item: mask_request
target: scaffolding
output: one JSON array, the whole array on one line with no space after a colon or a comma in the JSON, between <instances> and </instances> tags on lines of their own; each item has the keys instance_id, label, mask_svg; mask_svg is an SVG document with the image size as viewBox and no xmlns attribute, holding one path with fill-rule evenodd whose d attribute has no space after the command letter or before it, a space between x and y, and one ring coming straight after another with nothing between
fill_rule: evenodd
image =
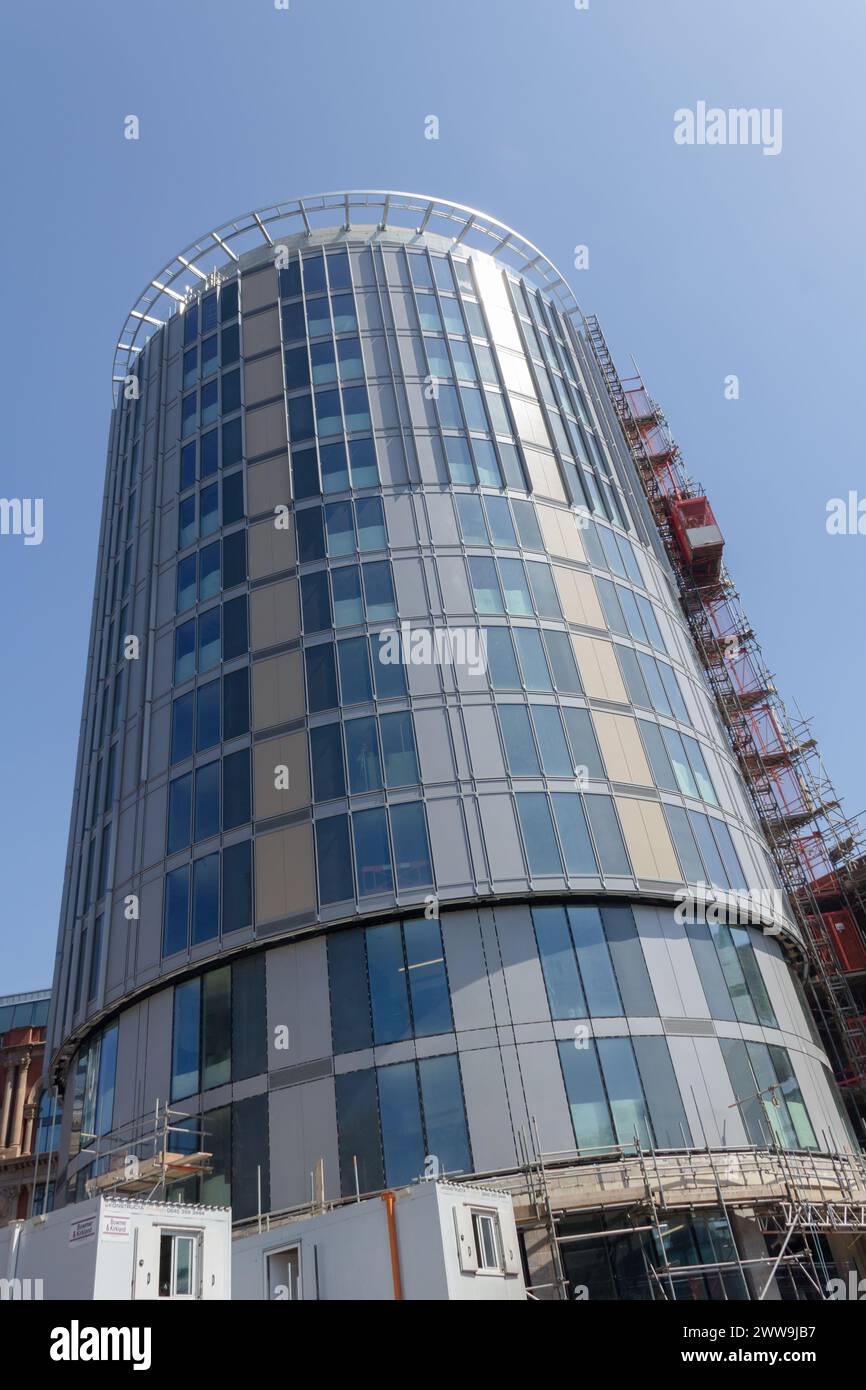
<instances>
[{"instance_id":1,"label":"scaffolding","mask_svg":"<svg viewBox=\"0 0 866 1390\"><path fill-rule=\"evenodd\" d=\"M209 1172L212 1155L199 1145L205 1133L192 1128L192 1117L157 1100L153 1115L112 1130L110 1147L101 1149L99 1136L82 1135L94 1143L93 1163L96 1174L84 1183L87 1196L105 1194L142 1197L151 1201L158 1194L164 1200L168 1187Z\"/></svg>"},{"instance_id":2,"label":"scaffolding","mask_svg":"<svg viewBox=\"0 0 866 1390\"><path fill-rule=\"evenodd\" d=\"M649 395L639 374L621 380L596 316L584 317L584 331L621 428L677 583L678 595L733 754L741 770L783 888L787 892L805 948L804 956L795 955L842 1092L866 1132L866 1017L853 992L849 977L852 958L841 954L833 912L858 930L866 921L866 836L858 819L846 815L829 777L807 719L791 716L777 689L723 559L723 539L705 493L690 476L661 409ZM861 936L862 959L866 964L866 947Z\"/></svg>"},{"instance_id":3,"label":"scaffolding","mask_svg":"<svg viewBox=\"0 0 866 1390\"><path fill-rule=\"evenodd\" d=\"M546 1245L551 1277L527 1284L531 1299L570 1299L571 1291L561 1252L572 1243L649 1233L656 1259L650 1260L645 1241L640 1244L647 1283L656 1298L675 1302L681 1282L698 1276L717 1277L724 1299L730 1296L723 1276L734 1274L746 1299L765 1300L780 1270L799 1273L823 1300L832 1273L814 1236L826 1232L855 1239L866 1233L866 1165L861 1155L828 1151L789 1151L776 1146L715 1150L710 1147L659 1150L635 1134L632 1144L545 1153L540 1147L535 1118L518 1135L519 1167L471 1176L474 1185L489 1185L511 1194L517 1225L538 1270L538 1247L529 1246L526 1237L537 1233ZM703 1263L674 1263L669 1257L669 1235L678 1216L700 1212L717 1212L727 1231L733 1256ZM754 1219L756 1231L780 1247L760 1256L744 1257L733 1221L738 1216ZM597 1215L595 1228L575 1233L568 1229L568 1219L577 1215ZM615 1225L605 1226L602 1217L615 1212Z\"/></svg>"}]
</instances>

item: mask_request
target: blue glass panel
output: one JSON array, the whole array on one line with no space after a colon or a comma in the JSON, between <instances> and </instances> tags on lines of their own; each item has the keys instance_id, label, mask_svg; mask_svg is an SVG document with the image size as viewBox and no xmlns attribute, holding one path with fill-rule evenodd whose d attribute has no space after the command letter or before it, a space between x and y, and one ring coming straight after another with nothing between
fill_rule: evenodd
<instances>
[{"instance_id":1,"label":"blue glass panel","mask_svg":"<svg viewBox=\"0 0 866 1390\"><path fill-rule=\"evenodd\" d=\"M220 608L217 606L200 615L198 622L198 666L199 672L204 672L220 662Z\"/></svg>"},{"instance_id":2,"label":"blue glass panel","mask_svg":"<svg viewBox=\"0 0 866 1390\"><path fill-rule=\"evenodd\" d=\"M540 634L536 628L526 628L521 627L513 629L522 667L524 682L529 690L551 690L551 682Z\"/></svg>"},{"instance_id":3,"label":"blue glass panel","mask_svg":"<svg viewBox=\"0 0 866 1390\"><path fill-rule=\"evenodd\" d=\"M374 442L372 438L362 438L349 441L349 452L353 487L357 489L377 486L379 482L379 476Z\"/></svg>"},{"instance_id":4,"label":"blue glass panel","mask_svg":"<svg viewBox=\"0 0 866 1390\"><path fill-rule=\"evenodd\" d=\"M307 706L310 713L314 713L324 710L334 708L338 705L338 700L333 643L327 642L304 649L307 684Z\"/></svg>"},{"instance_id":5,"label":"blue glass panel","mask_svg":"<svg viewBox=\"0 0 866 1390\"><path fill-rule=\"evenodd\" d=\"M338 644L338 655L340 671L340 681L343 704L363 703L372 700L373 694L370 670L368 642L364 636L340 640Z\"/></svg>"},{"instance_id":6,"label":"blue glass panel","mask_svg":"<svg viewBox=\"0 0 866 1390\"><path fill-rule=\"evenodd\" d=\"M346 749L350 791L355 794L382 789L382 777L376 720L370 716L346 721L345 725Z\"/></svg>"},{"instance_id":7,"label":"blue glass panel","mask_svg":"<svg viewBox=\"0 0 866 1390\"><path fill-rule=\"evenodd\" d=\"M177 986L174 991L171 1084L171 1100L179 1100L196 1093L199 1087L200 1004L201 986L200 978L195 978Z\"/></svg>"},{"instance_id":8,"label":"blue glass panel","mask_svg":"<svg viewBox=\"0 0 866 1390\"><path fill-rule=\"evenodd\" d=\"M314 786L314 795L316 802L344 796L346 791L343 764L341 729L339 722L315 727L310 730L310 749Z\"/></svg>"},{"instance_id":9,"label":"blue glass panel","mask_svg":"<svg viewBox=\"0 0 866 1390\"><path fill-rule=\"evenodd\" d=\"M386 1180L389 1186L398 1186L410 1183L423 1174L425 1156L415 1063L408 1062L378 1069L379 1100Z\"/></svg>"},{"instance_id":10,"label":"blue glass panel","mask_svg":"<svg viewBox=\"0 0 866 1390\"><path fill-rule=\"evenodd\" d=\"M588 1155L614 1146L614 1132L599 1069L594 1041L587 1039L560 1042L558 1046L577 1148Z\"/></svg>"},{"instance_id":11,"label":"blue glass panel","mask_svg":"<svg viewBox=\"0 0 866 1390\"><path fill-rule=\"evenodd\" d=\"M374 894L393 891L393 884L385 812L380 807L354 814L352 819L357 871L358 890L361 897Z\"/></svg>"},{"instance_id":12,"label":"blue glass panel","mask_svg":"<svg viewBox=\"0 0 866 1390\"><path fill-rule=\"evenodd\" d=\"M453 1026L440 928L437 920L420 917L404 922L404 939L415 1036L424 1036L451 1031Z\"/></svg>"},{"instance_id":13,"label":"blue glass panel","mask_svg":"<svg viewBox=\"0 0 866 1390\"><path fill-rule=\"evenodd\" d=\"M197 768L195 776L195 827L194 840L199 841L218 833L220 828L220 762L216 761Z\"/></svg>"},{"instance_id":14,"label":"blue glass panel","mask_svg":"<svg viewBox=\"0 0 866 1390\"><path fill-rule=\"evenodd\" d=\"M364 616L359 567L355 564L332 569L331 578L333 592L334 626L338 628L356 625L363 622Z\"/></svg>"},{"instance_id":15,"label":"blue glass panel","mask_svg":"<svg viewBox=\"0 0 866 1390\"><path fill-rule=\"evenodd\" d=\"M332 624L327 574L321 571L301 577L301 594L304 629L306 634L330 628Z\"/></svg>"},{"instance_id":16,"label":"blue glass panel","mask_svg":"<svg viewBox=\"0 0 866 1390\"><path fill-rule=\"evenodd\" d=\"M422 803L414 802L392 806L390 813L391 827L394 846L394 857L398 889L404 889L432 885L432 873L424 812Z\"/></svg>"},{"instance_id":17,"label":"blue glass panel","mask_svg":"<svg viewBox=\"0 0 866 1390\"><path fill-rule=\"evenodd\" d=\"M214 853L193 863L193 892L192 941L193 945L218 937L219 931L219 854Z\"/></svg>"},{"instance_id":18,"label":"blue glass panel","mask_svg":"<svg viewBox=\"0 0 866 1390\"><path fill-rule=\"evenodd\" d=\"M412 1034L407 987L407 979L400 924L391 923L366 929L367 956L373 1024L373 1040L378 1046L410 1038Z\"/></svg>"},{"instance_id":19,"label":"blue glass panel","mask_svg":"<svg viewBox=\"0 0 866 1390\"><path fill-rule=\"evenodd\" d=\"M188 939L189 887L189 868L185 865L166 874L165 883L162 955L167 956L186 948Z\"/></svg>"},{"instance_id":20,"label":"blue glass panel","mask_svg":"<svg viewBox=\"0 0 866 1390\"><path fill-rule=\"evenodd\" d=\"M321 905L354 900L354 893L351 850L348 827L348 818L345 814L316 820L315 827L319 896Z\"/></svg>"},{"instance_id":21,"label":"blue glass panel","mask_svg":"<svg viewBox=\"0 0 866 1390\"><path fill-rule=\"evenodd\" d=\"M174 700L172 705L171 762L176 763L191 755L193 744L193 724L194 692L190 692Z\"/></svg>"},{"instance_id":22,"label":"blue glass panel","mask_svg":"<svg viewBox=\"0 0 866 1390\"><path fill-rule=\"evenodd\" d=\"M190 842L191 801L192 795L192 774L188 773L171 781L169 785L169 804L167 838L167 853L170 854L187 846Z\"/></svg>"},{"instance_id":23,"label":"blue glass panel","mask_svg":"<svg viewBox=\"0 0 866 1390\"><path fill-rule=\"evenodd\" d=\"M532 908L532 915L541 963L552 1017L556 1019L581 1018L586 1017L586 1006L565 911L562 907Z\"/></svg>"},{"instance_id":24,"label":"blue glass panel","mask_svg":"<svg viewBox=\"0 0 866 1390\"><path fill-rule=\"evenodd\" d=\"M321 446L320 452L322 487L324 494L347 490L349 486L349 475L345 444L341 442Z\"/></svg>"},{"instance_id":25,"label":"blue glass panel","mask_svg":"<svg viewBox=\"0 0 866 1390\"><path fill-rule=\"evenodd\" d=\"M618 987L599 910L593 906L568 907L567 913L584 990L590 1014L594 1017L622 1016L623 1011Z\"/></svg>"},{"instance_id":26,"label":"blue glass panel","mask_svg":"<svg viewBox=\"0 0 866 1390\"><path fill-rule=\"evenodd\" d=\"M196 751L204 751L220 742L220 721L221 703L220 680L214 680L198 688L197 695L196 726Z\"/></svg>"},{"instance_id":27,"label":"blue glass panel","mask_svg":"<svg viewBox=\"0 0 866 1390\"><path fill-rule=\"evenodd\" d=\"M445 1174L471 1173L472 1166L458 1060L454 1053L420 1060L418 1065L425 1127L427 1152L438 1160L439 1172Z\"/></svg>"}]
</instances>

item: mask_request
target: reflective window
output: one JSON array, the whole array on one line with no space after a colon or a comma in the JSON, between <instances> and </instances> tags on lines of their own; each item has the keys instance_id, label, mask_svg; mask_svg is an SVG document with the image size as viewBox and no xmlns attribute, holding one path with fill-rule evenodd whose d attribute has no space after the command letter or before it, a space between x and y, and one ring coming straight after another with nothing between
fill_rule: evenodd
<instances>
[{"instance_id":1,"label":"reflective window","mask_svg":"<svg viewBox=\"0 0 866 1390\"><path fill-rule=\"evenodd\" d=\"M193 744L193 722L194 692L190 692L173 701L172 708L171 751L171 762L176 763L191 755Z\"/></svg>"},{"instance_id":2,"label":"reflective window","mask_svg":"<svg viewBox=\"0 0 866 1390\"><path fill-rule=\"evenodd\" d=\"M232 1077L231 1032L232 1010L231 967L227 966L211 971L202 976L201 1021L201 1074L200 1089L205 1090L228 1083Z\"/></svg>"},{"instance_id":3,"label":"reflective window","mask_svg":"<svg viewBox=\"0 0 866 1390\"><path fill-rule=\"evenodd\" d=\"M565 705L562 710L576 771L583 769L582 780L604 778L605 774L589 710Z\"/></svg>"},{"instance_id":4,"label":"reflective window","mask_svg":"<svg viewBox=\"0 0 866 1390\"><path fill-rule=\"evenodd\" d=\"M195 494L181 501L179 508L179 518L178 549L183 549L196 538L196 503Z\"/></svg>"},{"instance_id":5,"label":"reflective window","mask_svg":"<svg viewBox=\"0 0 866 1390\"><path fill-rule=\"evenodd\" d=\"M420 781L411 714L407 711L381 715L380 728L385 771L385 782L388 787L412 785Z\"/></svg>"},{"instance_id":6,"label":"reflective window","mask_svg":"<svg viewBox=\"0 0 866 1390\"><path fill-rule=\"evenodd\" d=\"M583 694L572 647L568 634L564 631L544 628L542 632L550 665L557 690L564 694Z\"/></svg>"},{"instance_id":7,"label":"reflective window","mask_svg":"<svg viewBox=\"0 0 866 1390\"><path fill-rule=\"evenodd\" d=\"M225 848L222 857L222 925L224 934L249 927L252 923L252 857L251 842L247 840Z\"/></svg>"},{"instance_id":8,"label":"reflective window","mask_svg":"<svg viewBox=\"0 0 866 1390\"><path fill-rule=\"evenodd\" d=\"M520 560L501 558L499 562L499 569L505 600L506 610L509 614L517 616L532 616L533 609L523 565ZM493 611L488 609L480 611Z\"/></svg>"},{"instance_id":9,"label":"reflective window","mask_svg":"<svg viewBox=\"0 0 866 1390\"><path fill-rule=\"evenodd\" d=\"M347 721L345 725L346 749L350 791L354 794L378 790L382 788L382 774L376 720L370 716Z\"/></svg>"},{"instance_id":10,"label":"reflective window","mask_svg":"<svg viewBox=\"0 0 866 1390\"><path fill-rule=\"evenodd\" d=\"M379 1102L386 1180L391 1187L410 1182L424 1172L425 1149L415 1063L409 1062L378 1069Z\"/></svg>"},{"instance_id":11,"label":"reflective window","mask_svg":"<svg viewBox=\"0 0 866 1390\"><path fill-rule=\"evenodd\" d=\"M364 615L361 585L360 568L356 565L349 565L332 570L331 579L333 594L334 626L338 628L358 625L364 621Z\"/></svg>"},{"instance_id":12,"label":"reflective window","mask_svg":"<svg viewBox=\"0 0 866 1390\"><path fill-rule=\"evenodd\" d=\"M175 634L175 670L174 677L175 683L183 682L195 673L195 621L191 620L177 627Z\"/></svg>"},{"instance_id":13,"label":"reflective window","mask_svg":"<svg viewBox=\"0 0 866 1390\"><path fill-rule=\"evenodd\" d=\"M613 1127L602 1082L594 1043L587 1039L572 1041L559 1041L558 1047L577 1149L581 1152L591 1154L612 1147L615 1143Z\"/></svg>"},{"instance_id":14,"label":"reflective window","mask_svg":"<svg viewBox=\"0 0 866 1390\"><path fill-rule=\"evenodd\" d=\"M223 757L222 766L223 829L228 830L247 823L251 818L250 757L249 749L244 748Z\"/></svg>"},{"instance_id":15,"label":"reflective window","mask_svg":"<svg viewBox=\"0 0 866 1390\"><path fill-rule=\"evenodd\" d=\"M659 1013L646 965L631 906L609 903L601 908L603 925L612 963L618 980L624 1013L631 1017L653 1017Z\"/></svg>"},{"instance_id":16,"label":"reflective window","mask_svg":"<svg viewBox=\"0 0 866 1390\"><path fill-rule=\"evenodd\" d=\"M169 803L167 837L167 853L170 854L187 846L190 842L190 830L192 795L192 774L188 773L183 776L175 779L169 783Z\"/></svg>"},{"instance_id":17,"label":"reflective window","mask_svg":"<svg viewBox=\"0 0 866 1390\"><path fill-rule=\"evenodd\" d=\"M390 923L366 929L366 942L374 1041L378 1046L412 1037L406 969L400 923Z\"/></svg>"},{"instance_id":18,"label":"reflective window","mask_svg":"<svg viewBox=\"0 0 866 1390\"><path fill-rule=\"evenodd\" d=\"M696 884L704 882L706 875L688 815L684 809L665 804L663 808L680 863L687 883Z\"/></svg>"},{"instance_id":19,"label":"reflective window","mask_svg":"<svg viewBox=\"0 0 866 1390\"><path fill-rule=\"evenodd\" d=\"M483 517L480 497L473 493L458 493L455 498L462 539L466 545L488 545L489 540Z\"/></svg>"},{"instance_id":20,"label":"reflective window","mask_svg":"<svg viewBox=\"0 0 866 1390\"><path fill-rule=\"evenodd\" d=\"M189 868L185 865L168 873L165 878L162 956L168 956L186 948L188 941L189 889Z\"/></svg>"},{"instance_id":21,"label":"reflective window","mask_svg":"<svg viewBox=\"0 0 866 1390\"><path fill-rule=\"evenodd\" d=\"M379 476L374 442L372 438L352 439L349 444L349 453L353 487L359 489L378 486Z\"/></svg>"},{"instance_id":22,"label":"reflective window","mask_svg":"<svg viewBox=\"0 0 866 1390\"><path fill-rule=\"evenodd\" d=\"M249 679L247 667L224 675L222 685L223 709L223 736L226 741L248 732L250 725Z\"/></svg>"},{"instance_id":23,"label":"reflective window","mask_svg":"<svg viewBox=\"0 0 866 1390\"><path fill-rule=\"evenodd\" d=\"M567 914L589 1012L593 1016L605 1017L622 1015L623 1010L616 978L599 909L589 904L567 908Z\"/></svg>"},{"instance_id":24,"label":"reflective window","mask_svg":"<svg viewBox=\"0 0 866 1390\"><path fill-rule=\"evenodd\" d=\"M195 798L194 839L198 841L218 833L220 828L220 762L216 761L196 769L195 779Z\"/></svg>"},{"instance_id":25,"label":"reflective window","mask_svg":"<svg viewBox=\"0 0 866 1390\"><path fill-rule=\"evenodd\" d=\"M515 690L520 688L520 678L509 628L503 627L483 627L487 656L487 666L491 687L495 690Z\"/></svg>"},{"instance_id":26,"label":"reflective window","mask_svg":"<svg viewBox=\"0 0 866 1390\"><path fill-rule=\"evenodd\" d=\"M394 862L398 889L426 886L432 884L432 871L423 805L420 801L394 805L389 812L394 850Z\"/></svg>"},{"instance_id":27,"label":"reflective window","mask_svg":"<svg viewBox=\"0 0 866 1390\"><path fill-rule=\"evenodd\" d=\"M550 690L552 686L539 630L535 628L515 627L514 634L525 684L528 690Z\"/></svg>"},{"instance_id":28,"label":"reflective window","mask_svg":"<svg viewBox=\"0 0 866 1390\"><path fill-rule=\"evenodd\" d=\"M365 933L359 929L328 933L326 937L331 1005L331 1024L334 1052L338 1054L362 1049L371 1046L373 1040L365 947Z\"/></svg>"},{"instance_id":29,"label":"reflective window","mask_svg":"<svg viewBox=\"0 0 866 1390\"><path fill-rule=\"evenodd\" d=\"M516 795L517 807L531 875L561 874L562 868L547 797L542 793L521 792Z\"/></svg>"},{"instance_id":30,"label":"reflective window","mask_svg":"<svg viewBox=\"0 0 866 1390\"><path fill-rule=\"evenodd\" d=\"M195 978L175 987L174 998L172 1044L171 1100L180 1100L196 1093L199 1088L199 1048L201 993L201 978Z\"/></svg>"},{"instance_id":31,"label":"reflective window","mask_svg":"<svg viewBox=\"0 0 866 1390\"><path fill-rule=\"evenodd\" d=\"M767 1050L779 1084L781 1096L787 1107L796 1138L796 1146L803 1149L817 1150L819 1146L798 1084L793 1070L788 1052L780 1046L770 1045Z\"/></svg>"},{"instance_id":32,"label":"reflective window","mask_svg":"<svg viewBox=\"0 0 866 1390\"><path fill-rule=\"evenodd\" d=\"M532 918L552 1017L557 1019L586 1017L586 1007L565 910L561 907L532 907Z\"/></svg>"},{"instance_id":33,"label":"reflective window","mask_svg":"<svg viewBox=\"0 0 866 1390\"><path fill-rule=\"evenodd\" d=\"M466 1121L458 1059L453 1053L419 1060L418 1067L426 1142L426 1152L437 1159L440 1173L448 1175L472 1172L472 1163Z\"/></svg>"},{"instance_id":34,"label":"reflective window","mask_svg":"<svg viewBox=\"0 0 866 1390\"><path fill-rule=\"evenodd\" d=\"M583 803L579 794L557 792L552 795L553 810L565 861L566 871L569 875L593 875L599 872L587 825Z\"/></svg>"},{"instance_id":35,"label":"reflective window","mask_svg":"<svg viewBox=\"0 0 866 1390\"><path fill-rule=\"evenodd\" d=\"M385 811L380 807L353 814L352 823L359 897L386 892L393 892L393 883Z\"/></svg>"},{"instance_id":36,"label":"reflective window","mask_svg":"<svg viewBox=\"0 0 866 1390\"><path fill-rule=\"evenodd\" d=\"M223 659L227 661L237 656L245 654L248 649L248 632L247 597L243 594L223 604L222 608L223 622Z\"/></svg>"},{"instance_id":37,"label":"reflective window","mask_svg":"<svg viewBox=\"0 0 866 1390\"><path fill-rule=\"evenodd\" d=\"M559 711L556 706L533 704L532 709L532 716L541 757L542 768L545 774L551 776L573 776L574 771L562 727Z\"/></svg>"},{"instance_id":38,"label":"reflective window","mask_svg":"<svg viewBox=\"0 0 866 1390\"><path fill-rule=\"evenodd\" d=\"M304 648L307 689L307 706L310 713L337 707L338 702L336 675L334 661L334 648L331 642Z\"/></svg>"},{"instance_id":39,"label":"reflective window","mask_svg":"<svg viewBox=\"0 0 866 1390\"><path fill-rule=\"evenodd\" d=\"M310 749L313 774L314 797L318 802L344 796L346 789L343 767L342 742L339 723L335 723L316 727L310 730Z\"/></svg>"},{"instance_id":40,"label":"reflective window","mask_svg":"<svg viewBox=\"0 0 866 1390\"><path fill-rule=\"evenodd\" d=\"M386 561L371 561L363 563L362 568L368 622L377 622L397 617L390 563Z\"/></svg>"},{"instance_id":41,"label":"reflective window","mask_svg":"<svg viewBox=\"0 0 866 1390\"><path fill-rule=\"evenodd\" d=\"M358 546L361 551L383 549L388 545L381 497L371 497L355 501L355 511L357 523Z\"/></svg>"},{"instance_id":42,"label":"reflective window","mask_svg":"<svg viewBox=\"0 0 866 1390\"><path fill-rule=\"evenodd\" d=\"M200 672L204 672L220 662L220 627L221 609L217 606L202 614L198 620L198 668Z\"/></svg>"},{"instance_id":43,"label":"reflective window","mask_svg":"<svg viewBox=\"0 0 866 1390\"><path fill-rule=\"evenodd\" d=\"M193 606L196 601L196 555L192 554L179 562L177 566L176 587L176 612L180 613Z\"/></svg>"},{"instance_id":44,"label":"reflective window","mask_svg":"<svg viewBox=\"0 0 866 1390\"><path fill-rule=\"evenodd\" d=\"M214 680L198 688L196 695L196 751L203 751L220 743L221 705L220 680Z\"/></svg>"},{"instance_id":45,"label":"reflective window","mask_svg":"<svg viewBox=\"0 0 866 1390\"><path fill-rule=\"evenodd\" d=\"M324 571L301 576L301 594L304 630L308 633L330 628L332 624L327 576Z\"/></svg>"},{"instance_id":46,"label":"reflective window","mask_svg":"<svg viewBox=\"0 0 866 1390\"><path fill-rule=\"evenodd\" d=\"M470 556L468 562L476 610L482 614L503 612L502 599L493 558Z\"/></svg>"},{"instance_id":47,"label":"reflective window","mask_svg":"<svg viewBox=\"0 0 866 1390\"><path fill-rule=\"evenodd\" d=\"M340 640L337 645L339 661L342 701L344 705L366 702L372 700L373 696L367 639L362 636ZM317 706L321 708L328 708L337 704L335 687L328 704ZM314 651L323 649L307 649L307 657Z\"/></svg>"},{"instance_id":48,"label":"reflective window","mask_svg":"<svg viewBox=\"0 0 866 1390\"><path fill-rule=\"evenodd\" d=\"M192 945L219 936L219 854L212 854L194 862L193 867Z\"/></svg>"},{"instance_id":49,"label":"reflective window","mask_svg":"<svg viewBox=\"0 0 866 1390\"><path fill-rule=\"evenodd\" d=\"M505 497L484 494L484 506L494 545L517 547L517 539L508 502Z\"/></svg>"},{"instance_id":50,"label":"reflective window","mask_svg":"<svg viewBox=\"0 0 866 1390\"><path fill-rule=\"evenodd\" d=\"M335 1075L336 1106L337 1110L341 1189L344 1195L380 1191L385 1185L385 1179L380 1138L376 1073L371 1069Z\"/></svg>"},{"instance_id":51,"label":"reflective window","mask_svg":"<svg viewBox=\"0 0 866 1390\"><path fill-rule=\"evenodd\" d=\"M498 706L498 711L508 769L513 776L539 776L540 768L527 708L522 704L503 704Z\"/></svg>"},{"instance_id":52,"label":"reflective window","mask_svg":"<svg viewBox=\"0 0 866 1390\"><path fill-rule=\"evenodd\" d=\"M202 538L214 532L219 526L219 494L217 484L202 489L200 496L200 534Z\"/></svg>"},{"instance_id":53,"label":"reflective window","mask_svg":"<svg viewBox=\"0 0 866 1390\"><path fill-rule=\"evenodd\" d=\"M394 641L400 647L399 633L381 634L370 638L372 664L377 699L405 697L407 692L406 685L405 667L402 661L393 659L391 645ZM389 640L385 642L379 642L382 635L387 635Z\"/></svg>"},{"instance_id":54,"label":"reflective window","mask_svg":"<svg viewBox=\"0 0 866 1390\"><path fill-rule=\"evenodd\" d=\"M315 831L319 891L319 900L322 905L354 899L352 856L349 839L348 818L345 814L316 820Z\"/></svg>"},{"instance_id":55,"label":"reflective window","mask_svg":"<svg viewBox=\"0 0 866 1390\"><path fill-rule=\"evenodd\" d=\"M652 1143L648 1113L630 1039L623 1037L599 1038L596 1043L612 1115L617 1142L626 1149L633 1149L636 1143L648 1148Z\"/></svg>"}]
</instances>

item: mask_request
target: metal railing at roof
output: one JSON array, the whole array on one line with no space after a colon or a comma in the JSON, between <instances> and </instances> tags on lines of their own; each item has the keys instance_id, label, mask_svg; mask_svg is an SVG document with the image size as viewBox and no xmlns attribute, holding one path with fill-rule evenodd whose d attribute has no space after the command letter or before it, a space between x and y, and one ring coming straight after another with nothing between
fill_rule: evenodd
<instances>
[{"instance_id":1,"label":"metal railing at roof","mask_svg":"<svg viewBox=\"0 0 866 1390\"><path fill-rule=\"evenodd\" d=\"M349 190L341 192L316 194L259 208L210 231L175 255L150 280L127 315L115 348L113 375L114 395L134 370L136 359L153 331L163 325L219 269L239 261L241 254L275 244L273 239L304 232L308 235L335 225L334 212L340 216L337 225L345 232L359 226L393 227L446 236L454 246L492 254L552 296L564 314L580 314L577 302L563 275L541 250L509 226L479 210L428 195L384 190Z\"/></svg>"}]
</instances>

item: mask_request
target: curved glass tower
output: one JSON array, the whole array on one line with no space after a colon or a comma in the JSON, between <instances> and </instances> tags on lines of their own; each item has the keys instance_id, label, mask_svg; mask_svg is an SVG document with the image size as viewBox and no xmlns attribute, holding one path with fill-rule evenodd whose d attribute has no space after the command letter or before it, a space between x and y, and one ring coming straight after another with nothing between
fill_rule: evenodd
<instances>
[{"instance_id":1,"label":"curved glass tower","mask_svg":"<svg viewBox=\"0 0 866 1390\"><path fill-rule=\"evenodd\" d=\"M503 1174L538 1152L585 1173L653 1154L850 1153L852 1142L792 967L800 946L697 660L634 469L582 335L580 315L567 284L537 248L489 217L449 203L404 194L346 193L275 205L208 234L158 273L128 319L118 351L87 679L50 1027L51 1073L65 1091L58 1194L74 1201L126 1144L132 1152L159 1104L185 1112L190 1144L212 1153L211 1172L189 1182L192 1196L232 1204L237 1219L275 1211L309 1202L314 1171L328 1200L405 1185L425 1174ZM688 886L765 894L762 925L682 908ZM610 1274L615 1293L633 1297L636 1288L622 1272ZM530 1279L539 1267L531 1222L525 1248ZM714 1238L729 1263L736 1222ZM688 1217L700 1253L710 1218Z\"/></svg>"}]
</instances>

